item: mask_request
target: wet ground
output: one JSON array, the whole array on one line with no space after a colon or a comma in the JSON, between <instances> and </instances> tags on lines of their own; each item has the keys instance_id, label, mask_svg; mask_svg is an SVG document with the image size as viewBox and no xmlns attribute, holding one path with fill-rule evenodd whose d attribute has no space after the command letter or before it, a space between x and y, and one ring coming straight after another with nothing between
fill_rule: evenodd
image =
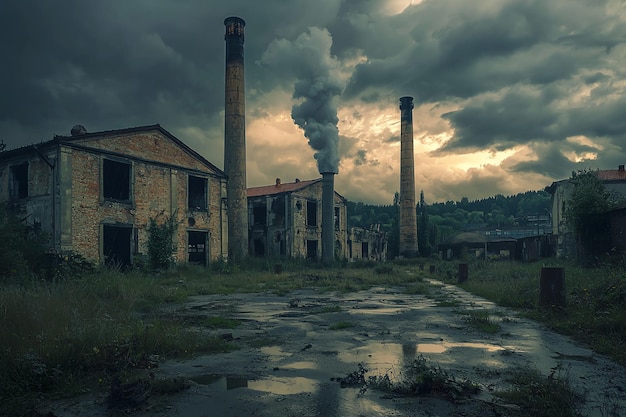
<instances>
[{"instance_id":1,"label":"wet ground","mask_svg":"<svg viewBox=\"0 0 626 417\"><path fill-rule=\"evenodd\" d=\"M191 360L163 362L153 371L157 378L175 378L189 387L172 395L151 395L132 409L124 410L125 415L190 417L213 416L336 416L349 417L372 416L490 416L523 415L513 406L505 404L492 393L507 387L507 378L515 369L532 368L547 376L553 374L567 375L572 386L584 400L579 406L582 415L604 417L626 415L626 376L625 369L562 336L546 330L537 324L455 287L432 281L438 288L438 295L428 297L403 293L403 288L375 288L355 293L343 294L301 290L281 296L270 293L196 296L171 313L202 317L226 317L239 320L243 323L234 329L198 330L232 339L239 349L229 353L197 357ZM451 399L440 395L403 397L359 384L346 383L348 376L389 377L391 382L405 378L405 369L417 360L424 360L458 381L471 380L481 388L480 393ZM50 410L57 416L104 416L112 414L107 408L106 393L54 404ZM496 333L487 333L468 324L468 312L488 310L490 319L501 326Z\"/></svg>"}]
</instances>

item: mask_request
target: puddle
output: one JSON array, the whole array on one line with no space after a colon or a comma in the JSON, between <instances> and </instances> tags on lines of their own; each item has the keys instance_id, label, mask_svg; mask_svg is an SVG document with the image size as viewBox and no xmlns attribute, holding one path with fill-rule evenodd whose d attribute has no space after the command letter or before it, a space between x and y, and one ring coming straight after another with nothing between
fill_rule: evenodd
<instances>
[{"instance_id":1,"label":"puddle","mask_svg":"<svg viewBox=\"0 0 626 417\"><path fill-rule=\"evenodd\" d=\"M278 360L289 356L291 355L285 352L284 352L280 346L265 346L260 348L260 351L264 354L272 357L271 361L272 360Z\"/></svg>"},{"instance_id":2,"label":"puddle","mask_svg":"<svg viewBox=\"0 0 626 417\"><path fill-rule=\"evenodd\" d=\"M366 362L370 367L381 368L387 366L393 366L411 362L416 358L418 354L443 354L453 349L469 349L480 350L491 353L512 350L502 346L485 343L457 342L442 342L440 343L400 344L396 343L381 343L371 344L351 350L339 352L338 356L341 361L348 362Z\"/></svg>"},{"instance_id":3,"label":"puddle","mask_svg":"<svg viewBox=\"0 0 626 417\"><path fill-rule=\"evenodd\" d=\"M445 352L448 348L445 346L441 344L417 344L417 352L422 353L441 353Z\"/></svg>"},{"instance_id":4,"label":"puddle","mask_svg":"<svg viewBox=\"0 0 626 417\"><path fill-rule=\"evenodd\" d=\"M226 377L219 375L214 375L208 374L206 375L200 375L189 378L191 380L199 384L209 386L214 389L222 391L227 391L240 388L243 388L280 395L286 395L306 393L312 393L316 391L318 382L309 378L297 377L273 377L268 379L258 380L254 380L238 377Z\"/></svg>"},{"instance_id":5,"label":"puddle","mask_svg":"<svg viewBox=\"0 0 626 417\"><path fill-rule=\"evenodd\" d=\"M398 314L409 311L410 309L406 307L381 307L376 305L372 306L371 304L366 306L358 306L353 308L349 313L356 314L366 314L385 315L389 315Z\"/></svg>"},{"instance_id":6,"label":"puddle","mask_svg":"<svg viewBox=\"0 0 626 417\"><path fill-rule=\"evenodd\" d=\"M286 369L301 370L313 370L318 369L318 365L316 362L310 361L299 361L301 362L296 362L288 364L287 364L280 367Z\"/></svg>"}]
</instances>

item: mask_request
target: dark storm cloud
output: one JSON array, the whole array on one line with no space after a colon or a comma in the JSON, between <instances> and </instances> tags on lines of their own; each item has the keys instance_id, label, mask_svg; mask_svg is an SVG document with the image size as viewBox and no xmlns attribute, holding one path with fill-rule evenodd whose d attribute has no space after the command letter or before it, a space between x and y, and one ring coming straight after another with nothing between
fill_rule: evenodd
<instances>
[{"instance_id":1,"label":"dark storm cloud","mask_svg":"<svg viewBox=\"0 0 626 417\"><path fill-rule=\"evenodd\" d=\"M391 90L397 95L404 93L397 88L412 88L417 101L431 101L454 97L467 98L485 91L496 91L505 86L518 82L541 84L567 78L583 67L589 67L591 58L601 64L608 48L624 42L624 30L620 24L622 17L609 15L602 2L546 2L542 1L464 2L453 0L424 1L410 8L401 16L395 17L386 23L395 24L394 43L385 37L379 38L374 34L364 37L360 45L368 51L376 48L367 44L391 45L389 52L383 57L372 56L366 63L358 65L345 94L356 96L367 93L374 86ZM394 45L404 45L396 54ZM577 42L572 39L572 33L576 34Z\"/></svg>"},{"instance_id":2,"label":"dark storm cloud","mask_svg":"<svg viewBox=\"0 0 626 417\"><path fill-rule=\"evenodd\" d=\"M553 134L550 129L557 121L558 115L549 105L540 92L527 91L516 89L501 97L484 99L474 99L470 103L460 110L444 114L442 117L448 119L455 130L455 136L435 153L442 154L461 151L466 152L487 149L502 150L535 140L544 139L551 139Z\"/></svg>"},{"instance_id":3,"label":"dark storm cloud","mask_svg":"<svg viewBox=\"0 0 626 417\"><path fill-rule=\"evenodd\" d=\"M149 1L7 0L0 2L0 92L0 138L12 147L51 138L53 134L66 134L75 123L83 124L91 131L159 123L219 166L221 161L224 95L224 17L235 15L246 19L246 100L247 124L276 113L279 100L287 101L279 92L292 92L298 68L308 61L285 60L270 69L262 60L278 39L293 42L310 27L324 28L332 38L331 54L338 59L347 86L338 104L339 114L354 114L353 126L364 125L358 132L365 132L372 111L397 112L397 98L407 95L415 96L416 112L420 105L448 109L430 132L415 118L416 138L425 137L424 143L443 143L433 156L513 149L522 144L534 152L532 160L510 159L494 170L472 171L459 191L490 187L496 192L512 189L512 185L490 176L537 174L558 179L581 167L613 168L623 160L626 126L623 110L626 106L626 13L622 0L485 0L478 2L462 0L425 0L391 14L385 0L267 0L253 6L249 0L155 0ZM371 155L380 155L378 147L398 143L395 131L377 141L350 133L350 140L340 145L340 155L371 168ZM431 195L450 195L458 188L447 179L432 183ZM438 136L448 125L453 131L449 139ZM343 112L352 105L363 113ZM583 135L588 142L570 140Z\"/></svg>"}]
</instances>

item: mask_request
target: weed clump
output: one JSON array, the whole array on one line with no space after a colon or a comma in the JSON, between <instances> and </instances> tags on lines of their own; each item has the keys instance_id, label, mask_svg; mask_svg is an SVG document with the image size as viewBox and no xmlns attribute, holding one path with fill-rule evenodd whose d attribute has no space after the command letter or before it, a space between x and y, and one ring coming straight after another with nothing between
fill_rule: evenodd
<instances>
[{"instance_id":1,"label":"weed clump","mask_svg":"<svg viewBox=\"0 0 626 417\"><path fill-rule=\"evenodd\" d=\"M495 392L497 396L518 406L530 415L538 417L580 417L581 415L576 409L576 405L580 403L582 399L570 386L568 373L563 371L562 366L557 366L547 378L538 371L533 369L519 369L507 380L513 386L507 390Z\"/></svg>"},{"instance_id":2,"label":"weed clump","mask_svg":"<svg viewBox=\"0 0 626 417\"><path fill-rule=\"evenodd\" d=\"M423 355L419 355L411 364L404 366L397 377L392 377L389 372L382 375L374 375L366 377L368 370L363 364L358 363L358 370L351 373L344 377L334 379L340 383L342 388L351 387L359 388L359 395L364 395L368 389L373 389L397 396L437 396L455 402L480 392L479 385L467 379L459 380L451 374L439 367L428 365Z\"/></svg>"}]
</instances>

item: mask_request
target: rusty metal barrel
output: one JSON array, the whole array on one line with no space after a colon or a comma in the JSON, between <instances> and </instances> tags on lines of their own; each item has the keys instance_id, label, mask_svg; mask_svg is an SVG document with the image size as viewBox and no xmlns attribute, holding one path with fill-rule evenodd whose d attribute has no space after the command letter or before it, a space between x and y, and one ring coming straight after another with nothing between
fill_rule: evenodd
<instances>
[{"instance_id":1,"label":"rusty metal barrel","mask_svg":"<svg viewBox=\"0 0 626 417\"><path fill-rule=\"evenodd\" d=\"M561 267L542 267L540 279L540 296L539 301L541 306L565 306L565 270Z\"/></svg>"}]
</instances>

